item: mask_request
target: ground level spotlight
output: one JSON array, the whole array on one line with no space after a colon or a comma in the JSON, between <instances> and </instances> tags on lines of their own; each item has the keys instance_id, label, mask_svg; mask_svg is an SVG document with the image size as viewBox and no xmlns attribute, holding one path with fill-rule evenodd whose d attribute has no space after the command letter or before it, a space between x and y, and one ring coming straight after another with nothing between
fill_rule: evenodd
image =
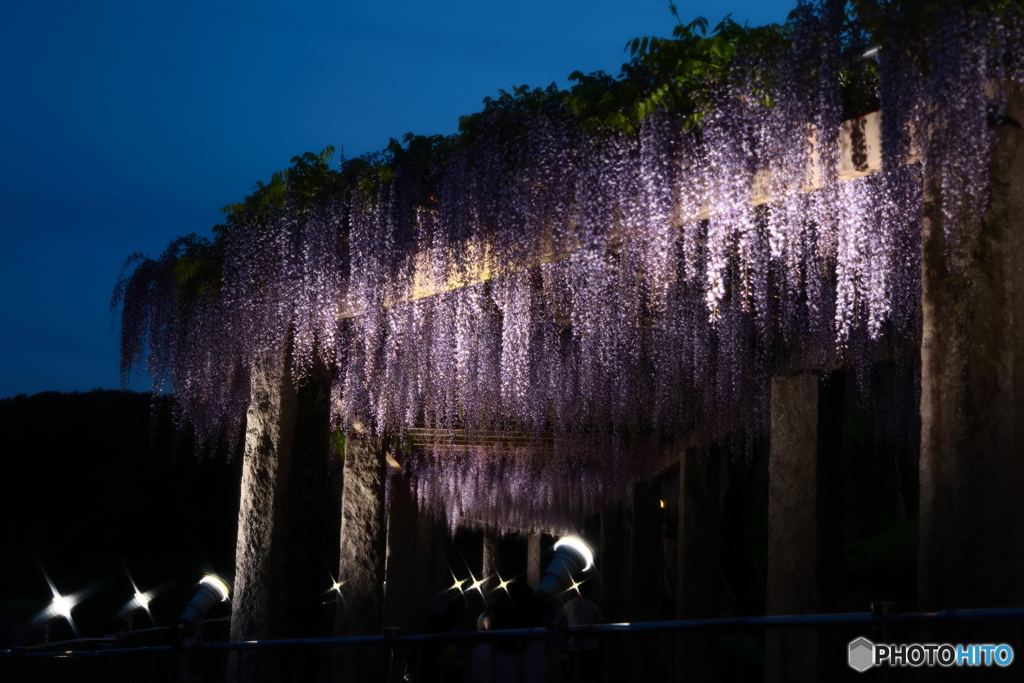
<instances>
[{"instance_id":1,"label":"ground level spotlight","mask_svg":"<svg viewBox=\"0 0 1024 683\"><path fill-rule=\"evenodd\" d=\"M142 592L136 591L131 600L117 613L117 618L127 624L128 630L132 630L132 623L134 614L141 610L148 611L149 603L152 596L147 592Z\"/></svg>"},{"instance_id":2,"label":"ground level spotlight","mask_svg":"<svg viewBox=\"0 0 1024 683\"><path fill-rule=\"evenodd\" d=\"M226 583L218 577L211 575L206 575L199 581L199 589L177 621L178 628L188 632L182 637L196 637L201 629L202 623L206 615L213 606L228 599L230 595L230 589Z\"/></svg>"},{"instance_id":3,"label":"ground level spotlight","mask_svg":"<svg viewBox=\"0 0 1024 683\"><path fill-rule=\"evenodd\" d=\"M590 571L594 566L594 553L582 539L567 536L562 538L554 545L555 557L547 568L536 592L553 598L572 586L576 577Z\"/></svg>"}]
</instances>

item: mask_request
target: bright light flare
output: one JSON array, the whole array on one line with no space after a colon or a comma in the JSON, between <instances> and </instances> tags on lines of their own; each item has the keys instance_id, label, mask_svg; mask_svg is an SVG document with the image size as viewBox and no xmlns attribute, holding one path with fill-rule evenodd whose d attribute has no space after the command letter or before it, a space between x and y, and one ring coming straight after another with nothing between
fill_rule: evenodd
<instances>
[{"instance_id":1,"label":"bright light flare","mask_svg":"<svg viewBox=\"0 0 1024 683\"><path fill-rule=\"evenodd\" d=\"M34 624L45 623L57 617L62 617L68 622L76 638L81 637L71 615L72 609L86 594L80 593L75 595L65 596L61 595L40 562L39 566L49 587L53 597L51 604L33 619Z\"/></svg>"},{"instance_id":2,"label":"bright light flare","mask_svg":"<svg viewBox=\"0 0 1024 683\"><path fill-rule=\"evenodd\" d=\"M53 599L52 604L52 608L55 613L67 619L71 619L71 611L75 604L73 600L66 596L56 595Z\"/></svg>"},{"instance_id":3,"label":"bright light flare","mask_svg":"<svg viewBox=\"0 0 1024 683\"><path fill-rule=\"evenodd\" d=\"M454 572L449 566L449 571L453 579L453 585L447 590L456 590L462 593L463 591L463 585L469 580L462 580L458 579Z\"/></svg>"},{"instance_id":4,"label":"bright light flare","mask_svg":"<svg viewBox=\"0 0 1024 683\"><path fill-rule=\"evenodd\" d=\"M501 580L499 575L499 583L497 587L499 590L503 589L507 591L507 587L510 582L511 581Z\"/></svg>"},{"instance_id":5,"label":"bright light flare","mask_svg":"<svg viewBox=\"0 0 1024 683\"><path fill-rule=\"evenodd\" d=\"M580 587L584 584L586 580L580 581L572 580L572 585L564 592L568 593L572 593L582 598L582 594L580 591Z\"/></svg>"},{"instance_id":6,"label":"bright light flare","mask_svg":"<svg viewBox=\"0 0 1024 683\"><path fill-rule=\"evenodd\" d=\"M157 591L141 591L132 583L134 590L132 599L128 601L117 615L118 618L130 623L132 618L132 615L139 611L145 612L152 622L152 615L149 608L150 601L156 596Z\"/></svg>"},{"instance_id":7,"label":"bright light flare","mask_svg":"<svg viewBox=\"0 0 1024 683\"><path fill-rule=\"evenodd\" d=\"M474 580L471 586L470 585L470 590L476 590L482 593L482 587L485 582L484 578L479 580Z\"/></svg>"},{"instance_id":8,"label":"bright light flare","mask_svg":"<svg viewBox=\"0 0 1024 683\"><path fill-rule=\"evenodd\" d=\"M594 558L593 553L589 546L582 540L576 537L567 536L560 539L553 547L556 552L562 547L567 547L577 552L584 559L585 565L581 571L587 571L594 566Z\"/></svg>"},{"instance_id":9,"label":"bright light flare","mask_svg":"<svg viewBox=\"0 0 1024 683\"><path fill-rule=\"evenodd\" d=\"M206 575L201 579L199 583L211 586L217 591L221 598L221 601L226 601L230 594L230 590L224 581L213 575Z\"/></svg>"},{"instance_id":10,"label":"bright light flare","mask_svg":"<svg viewBox=\"0 0 1024 683\"><path fill-rule=\"evenodd\" d=\"M329 586L321 595L335 594L339 597L341 597L341 588L345 582L335 579L334 575L328 569L327 574L330 580Z\"/></svg>"},{"instance_id":11,"label":"bright light flare","mask_svg":"<svg viewBox=\"0 0 1024 683\"><path fill-rule=\"evenodd\" d=\"M133 612L141 609L147 613L152 622L152 615L149 607L151 600L155 598L159 593L159 589L155 589L150 591L141 591L132 577L126 565L122 561L122 566L132 587L133 593L133 597L124 607L117 617L129 617Z\"/></svg>"}]
</instances>

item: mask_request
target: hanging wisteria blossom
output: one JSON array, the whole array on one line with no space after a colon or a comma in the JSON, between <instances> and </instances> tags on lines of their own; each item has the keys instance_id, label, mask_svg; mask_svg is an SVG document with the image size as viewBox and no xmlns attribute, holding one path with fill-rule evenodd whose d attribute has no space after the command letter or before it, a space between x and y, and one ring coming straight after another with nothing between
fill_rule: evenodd
<instances>
[{"instance_id":1,"label":"hanging wisteria blossom","mask_svg":"<svg viewBox=\"0 0 1024 683\"><path fill-rule=\"evenodd\" d=\"M829 369L841 362L864 378L877 355L906 359L919 342L921 217L926 182L942 204L950 260L957 260L958 230L971 230L984 212L994 126L1005 115L1009 94L1024 81L1024 19L1016 6L988 10L951 4L925 18L904 16L897 3L871 9L884 27L871 37L838 0L801 1L786 27L750 30L723 23L730 50L687 53L693 72L662 74L669 51L706 49L690 27L640 53L622 77L580 76L573 91L519 89L492 101L453 138L416 138L329 170L325 155L296 158L296 167L237 206L212 242L193 237L176 240L157 261L134 257L114 296L122 311L122 372L144 363L156 391L176 394L180 421L194 425L201 442L240 437L254 372L280 379L287 370L298 382L331 373L333 426L345 430L358 422L379 434L390 433L417 480L421 507L449 521L520 529L567 527L648 473L671 443L694 433L697 444L742 432L749 441L766 430L770 376L796 357L808 368ZM881 103L881 172L840 176L842 119L869 114L855 102ZM860 83L856 98L843 83Z\"/></svg>"}]
</instances>

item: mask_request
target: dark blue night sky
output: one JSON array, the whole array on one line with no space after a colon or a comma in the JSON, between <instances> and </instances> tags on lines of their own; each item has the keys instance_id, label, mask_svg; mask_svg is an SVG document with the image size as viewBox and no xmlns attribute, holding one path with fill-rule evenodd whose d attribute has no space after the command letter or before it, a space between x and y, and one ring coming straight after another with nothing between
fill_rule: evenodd
<instances>
[{"instance_id":1,"label":"dark blue night sky","mask_svg":"<svg viewBox=\"0 0 1024 683\"><path fill-rule=\"evenodd\" d=\"M391 136L455 132L459 116L481 110L483 98L515 85L565 85L574 70L618 73L627 40L641 35L669 35L674 22L664 0L528 0L509 4L447 0L425 3L281 2L56 2L8 3L0 27L0 237L0 289L4 294L0 325L0 398L49 390L78 391L119 386L117 336L107 305L122 262L136 250L156 257L173 237L194 232L207 235L220 218L219 207L242 199L257 181L286 166L291 156L333 145L349 157L383 148ZM714 24L729 12L739 23L783 22L793 2L734 0L727 4L702 0L677 3L683 20L704 15Z\"/></svg>"}]
</instances>

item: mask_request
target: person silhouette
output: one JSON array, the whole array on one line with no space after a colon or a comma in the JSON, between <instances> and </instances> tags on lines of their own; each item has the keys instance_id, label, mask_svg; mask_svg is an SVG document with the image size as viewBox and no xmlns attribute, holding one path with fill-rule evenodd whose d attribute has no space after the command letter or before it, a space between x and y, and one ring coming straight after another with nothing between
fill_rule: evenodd
<instances>
[{"instance_id":1,"label":"person silhouette","mask_svg":"<svg viewBox=\"0 0 1024 683\"><path fill-rule=\"evenodd\" d=\"M502 639L491 642L485 642L475 648L471 659L470 676L471 683L515 683L520 680L525 683L542 683L545 679L545 668L548 662L545 639L529 639L524 641L515 639ZM498 591L496 599L489 609L490 630L505 630L531 628L543 626L538 616L538 603L535 593L529 586L514 581L508 583L504 589Z\"/></svg>"}]
</instances>

